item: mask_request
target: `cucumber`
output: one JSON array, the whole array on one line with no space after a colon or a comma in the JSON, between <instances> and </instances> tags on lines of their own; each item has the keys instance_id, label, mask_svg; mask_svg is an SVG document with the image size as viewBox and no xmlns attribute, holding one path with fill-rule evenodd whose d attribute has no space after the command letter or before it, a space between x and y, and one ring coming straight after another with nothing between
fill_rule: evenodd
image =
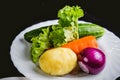
<instances>
[{"instance_id":1,"label":"cucumber","mask_svg":"<svg viewBox=\"0 0 120 80\"><path fill-rule=\"evenodd\" d=\"M24 35L24 39L29 42L31 43L31 41L32 37L36 37L37 36L41 33L42 33L42 29L46 28L47 27L43 27L41 28L35 29L25 33Z\"/></svg>"},{"instance_id":2,"label":"cucumber","mask_svg":"<svg viewBox=\"0 0 120 80\"><path fill-rule=\"evenodd\" d=\"M79 38L90 35L96 36L94 37L98 38L100 37L103 36L104 32L104 28L96 24L80 23L79 22L78 27ZM42 33L42 29L48 27L47 25L46 27L44 27L36 29L30 31L25 33L24 35L24 39L29 42L31 43L31 41L32 37L36 37L37 36L41 33ZM51 27L53 25L49 26L50 28L50 30L52 30ZM56 24L56 26L57 26L57 25Z\"/></svg>"},{"instance_id":3,"label":"cucumber","mask_svg":"<svg viewBox=\"0 0 120 80\"><path fill-rule=\"evenodd\" d=\"M24 35L24 39L29 42L31 43L32 41L31 40L32 38L37 36L41 33L43 33L42 29L49 27L50 31L52 31L52 25L48 26L47 26L35 29L25 33ZM56 26L58 25L53 25Z\"/></svg>"},{"instance_id":4,"label":"cucumber","mask_svg":"<svg viewBox=\"0 0 120 80\"><path fill-rule=\"evenodd\" d=\"M78 24L78 25L79 38L86 36L92 35L96 37L97 38L101 37L102 35L103 37L104 32L104 28L96 24L92 24L84 23L80 23L82 24Z\"/></svg>"}]
</instances>

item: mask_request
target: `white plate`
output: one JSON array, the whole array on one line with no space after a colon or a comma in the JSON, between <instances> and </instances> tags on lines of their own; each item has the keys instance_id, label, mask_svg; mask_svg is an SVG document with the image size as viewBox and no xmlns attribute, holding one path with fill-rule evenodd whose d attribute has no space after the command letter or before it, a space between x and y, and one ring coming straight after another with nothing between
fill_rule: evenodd
<instances>
[{"instance_id":1,"label":"white plate","mask_svg":"<svg viewBox=\"0 0 120 80\"><path fill-rule=\"evenodd\" d=\"M57 20L51 20L49 21L41 22L37 24L33 25L32 26L27 28L21 32L21 33L17 35L15 39L13 41L13 43L12 43L10 52L11 58L15 66L18 70L21 73L26 77L31 79L34 80L74 80L72 79L77 80L89 80L87 79L92 80L115 80L119 75L120 77L120 67L119 69L120 63L120 40L115 34L111 32L106 29L105 28L105 32L104 36L101 37L98 41L99 46L104 52L106 56L106 65L103 71L100 73L96 75L86 75L82 74L76 75L68 75L60 77L57 77L44 74L31 60L30 57L30 43L26 42L24 39L24 34L29 31L34 29L37 28L44 26L53 25L53 24L57 24ZM84 21L79 21L80 23L84 23Z\"/></svg>"},{"instance_id":2,"label":"white plate","mask_svg":"<svg viewBox=\"0 0 120 80\"><path fill-rule=\"evenodd\" d=\"M30 79L23 77L8 77L4 78L1 78L0 80L30 80Z\"/></svg>"}]
</instances>

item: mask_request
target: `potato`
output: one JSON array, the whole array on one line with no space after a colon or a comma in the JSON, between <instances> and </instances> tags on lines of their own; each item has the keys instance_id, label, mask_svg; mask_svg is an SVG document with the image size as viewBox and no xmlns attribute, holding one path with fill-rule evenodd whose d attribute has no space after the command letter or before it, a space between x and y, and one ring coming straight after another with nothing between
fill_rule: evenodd
<instances>
[{"instance_id":1,"label":"potato","mask_svg":"<svg viewBox=\"0 0 120 80\"><path fill-rule=\"evenodd\" d=\"M51 75L56 75L57 76L64 75L72 71L75 67L77 63L77 56L76 55L71 49L67 48L56 48L48 50L42 54L39 60L39 65L41 69L42 70L44 70L42 71Z\"/></svg>"}]
</instances>

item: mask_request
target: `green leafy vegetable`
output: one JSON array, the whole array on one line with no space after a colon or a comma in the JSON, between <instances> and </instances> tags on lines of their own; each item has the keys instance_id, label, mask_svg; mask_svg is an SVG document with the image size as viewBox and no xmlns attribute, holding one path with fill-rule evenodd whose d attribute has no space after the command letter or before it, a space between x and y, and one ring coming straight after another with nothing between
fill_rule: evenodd
<instances>
[{"instance_id":1,"label":"green leafy vegetable","mask_svg":"<svg viewBox=\"0 0 120 80\"><path fill-rule=\"evenodd\" d=\"M35 37L34 37L31 39L32 43L31 52L32 60L34 63L38 62L39 57L46 49L50 48L51 45L49 39L49 35L50 31L49 33L49 27L48 27L44 29L42 29L42 32L44 33L40 33L39 36Z\"/></svg>"},{"instance_id":2,"label":"green leafy vegetable","mask_svg":"<svg viewBox=\"0 0 120 80\"><path fill-rule=\"evenodd\" d=\"M85 16L84 15L83 11L79 6L75 6L69 7L71 6L65 6L65 7L59 10L58 13L58 18L60 18L58 22L60 26L61 25L63 27L74 27L72 28L71 28L73 33L73 37L74 35L75 39L78 39L79 38L78 31L78 18Z\"/></svg>"},{"instance_id":3,"label":"green leafy vegetable","mask_svg":"<svg viewBox=\"0 0 120 80\"><path fill-rule=\"evenodd\" d=\"M65 39L63 28L58 26L52 26L53 31L50 32L50 36L49 37L54 47L58 47L65 43L66 43L64 39Z\"/></svg>"},{"instance_id":4,"label":"green leafy vegetable","mask_svg":"<svg viewBox=\"0 0 120 80\"><path fill-rule=\"evenodd\" d=\"M85 16L84 15L83 11L79 6L75 6L69 7L71 6L65 6L65 7L59 10L58 13L58 18L61 18L59 20L59 24L63 26L63 27L66 26L74 26L78 25L77 22L78 22L78 18Z\"/></svg>"},{"instance_id":5,"label":"green leafy vegetable","mask_svg":"<svg viewBox=\"0 0 120 80\"><path fill-rule=\"evenodd\" d=\"M60 18L58 22L59 23L58 26L53 26L53 31L50 32L50 36L51 42L52 42L54 47L58 47L68 42L79 38L78 29L78 18L83 17L84 14L82 9L79 8L81 7L75 6L77 7L73 6L71 7L69 6L65 6L65 7L59 10L58 13L58 18Z\"/></svg>"}]
</instances>

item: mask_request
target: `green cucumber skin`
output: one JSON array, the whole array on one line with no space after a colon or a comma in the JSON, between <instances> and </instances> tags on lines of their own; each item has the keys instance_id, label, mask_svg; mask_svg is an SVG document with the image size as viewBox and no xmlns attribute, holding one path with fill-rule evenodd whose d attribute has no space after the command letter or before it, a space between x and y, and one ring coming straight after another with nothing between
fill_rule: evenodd
<instances>
[{"instance_id":1,"label":"green cucumber skin","mask_svg":"<svg viewBox=\"0 0 120 80\"><path fill-rule=\"evenodd\" d=\"M29 42L31 43L31 41L32 37L36 37L37 36L41 33L42 33L42 29L46 28L47 27L43 27L41 28L35 29L25 33L24 35L24 39Z\"/></svg>"},{"instance_id":2,"label":"green cucumber skin","mask_svg":"<svg viewBox=\"0 0 120 80\"><path fill-rule=\"evenodd\" d=\"M78 24L78 25L79 38L86 36L87 36L91 35L96 37L97 38L98 38L104 35L104 28L96 24L89 24L86 23L82 24Z\"/></svg>"},{"instance_id":3,"label":"green cucumber skin","mask_svg":"<svg viewBox=\"0 0 120 80\"><path fill-rule=\"evenodd\" d=\"M79 23L78 26L79 39L80 38L86 36L92 35L96 37L97 38L101 37L102 35L103 37L104 32L104 28L98 25L94 24L83 23ZM32 37L36 37L37 36L41 33L42 33L42 29L48 27L47 25L46 27L44 27L36 29L30 31L25 33L24 36L24 38L26 41L31 43L31 41ZM51 26L50 25L50 27L51 27Z\"/></svg>"}]
</instances>

